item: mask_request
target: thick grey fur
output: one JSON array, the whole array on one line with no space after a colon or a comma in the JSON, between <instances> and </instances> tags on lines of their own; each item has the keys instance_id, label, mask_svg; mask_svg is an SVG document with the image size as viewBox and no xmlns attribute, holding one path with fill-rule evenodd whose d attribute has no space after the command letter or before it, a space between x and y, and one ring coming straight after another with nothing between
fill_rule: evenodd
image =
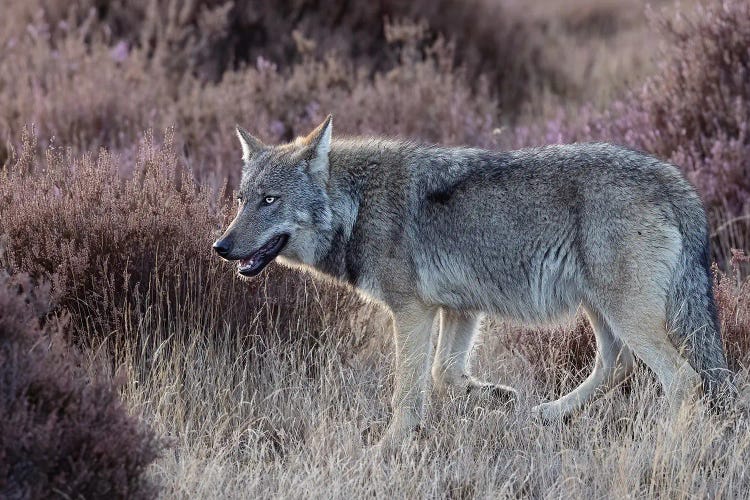
<instances>
[{"instance_id":1,"label":"thick grey fur","mask_svg":"<svg viewBox=\"0 0 750 500\"><path fill-rule=\"evenodd\" d=\"M488 386L470 378L464 364L472 333L460 334L461 328L473 329L480 311L529 323L547 323L570 314L582 305L595 327L600 352L590 386L537 409L543 418L559 417L579 407L597 387L601 389L623 379L632 368L632 352L653 369L676 399L685 399L695 371L701 376L704 392L714 399L733 391L720 336L712 288L706 215L698 195L676 167L643 153L604 143L558 145L504 152L419 145L411 142L374 138L332 139L330 118L309 136L284 146L267 146L238 128L244 156L240 211L221 239L231 244L230 260L244 258L280 231L291 236L280 256L283 264L301 267L348 284L389 308L395 316L398 362L393 421L388 434L393 438L420 419L422 398L407 386L423 384L419 369L404 369L415 355L423 366L424 338L415 333L440 313L444 332L457 331L468 346L439 348L432 370L436 385ZM257 201L268 195L279 196L274 206L260 206ZM687 376L678 375L678 359L688 360ZM457 368L437 356L460 357Z\"/></svg>"}]
</instances>

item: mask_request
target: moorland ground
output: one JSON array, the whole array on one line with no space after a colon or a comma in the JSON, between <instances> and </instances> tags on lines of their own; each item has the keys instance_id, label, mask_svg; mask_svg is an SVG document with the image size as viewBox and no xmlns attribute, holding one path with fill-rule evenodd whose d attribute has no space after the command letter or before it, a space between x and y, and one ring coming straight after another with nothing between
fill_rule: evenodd
<instances>
[{"instance_id":1,"label":"moorland ground","mask_svg":"<svg viewBox=\"0 0 750 500\"><path fill-rule=\"evenodd\" d=\"M364 496L451 497L737 497L749 488L750 431L746 415L750 337L750 288L744 251L750 250L750 5L743 1L691 2L537 1L496 0L417 2L249 2L146 0L127 2L10 1L0 21L0 292L0 412L0 492L10 496L102 496L350 498ZM391 458L367 453L387 422L394 360L389 316L350 291L273 265L261 277L247 282L211 253L211 243L231 217L240 166L233 126L239 123L272 144L306 132L329 112L336 114L336 134L376 134L497 149L576 140L608 140L643 149L680 166L702 195L710 216L716 291L726 349L741 391L737 415L718 416L699 408L670 417L653 375L641 365L633 378L564 424L541 425L530 418L529 407L572 389L589 373L594 356L593 335L581 316L557 327L522 327L486 317L472 365L478 377L515 386L523 396L515 408L473 408L465 400L431 401L423 431Z\"/></svg>"}]
</instances>

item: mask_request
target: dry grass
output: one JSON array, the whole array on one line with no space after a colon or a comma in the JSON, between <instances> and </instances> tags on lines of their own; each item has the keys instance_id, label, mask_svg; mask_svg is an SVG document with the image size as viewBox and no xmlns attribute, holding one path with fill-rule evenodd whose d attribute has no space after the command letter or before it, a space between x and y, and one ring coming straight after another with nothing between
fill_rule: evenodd
<instances>
[{"instance_id":1,"label":"dry grass","mask_svg":"<svg viewBox=\"0 0 750 500\"><path fill-rule=\"evenodd\" d=\"M93 345L91 353L110 353L127 376L123 400L173 444L151 469L152 478L161 484L165 498L358 498L362 497L471 498L504 497L656 497L660 498L741 497L750 485L746 465L750 459L750 422L747 418L748 395L747 345L750 321L747 309L750 281L743 283L724 275L717 286L726 340L739 348L731 349L742 393L737 415L717 416L697 407L674 417L667 409L654 376L642 365L628 383L596 401L567 423L544 426L530 419L530 406L555 398L576 386L589 372L593 358L591 333L580 319L552 330L529 330L487 318L474 359L474 373L481 378L511 384L523 395L516 409L469 408L463 400L442 401L432 398L422 434L407 442L395 456L384 458L368 449L388 423L393 360L389 316L373 305L360 302L350 291L306 281L306 289L280 311L273 309L274 296L260 297L256 319L243 325L226 318L224 329L216 329L217 319L224 315L219 297L209 297L204 308L180 307L167 311L164 303L140 304L148 313L119 333L130 341ZM217 279L194 273L183 283L153 284L155 297L167 292L160 287L179 287L178 303L192 304L194 291L206 289L203 279ZM260 290L272 290L279 275L266 273L255 283ZM241 284L245 281L231 276L233 269L227 265L225 280ZM284 330L273 329L279 313L286 317ZM328 312L323 328L317 315ZM167 315L173 319L169 325L160 320Z\"/></svg>"},{"instance_id":2,"label":"dry grass","mask_svg":"<svg viewBox=\"0 0 750 500\"><path fill-rule=\"evenodd\" d=\"M353 498L368 497L465 498L508 497L663 497L668 498L739 497L750 487L746 466L750 457L750 427L746 418L721 418L698 411L671 417L664 406L653 376L641 367L626 389L621 388L600 399L567 424L544 426L530 420L529 408L541 400L555 397L581 380L586 370L525 359L517 349L515 329L486 320L483 343L476 351L475 372L483 378L510 383L521 391L523 399L513 411L468 408L461 400L431 402L423 434L406 443L396 456L383 458L367 449L388 420L392 360L387 318L366 305L349 327L330 332L313 348L302 339L291 344L273 343L247 351L235 334L208 341L203 332L189 329L154 332L145 324L143 334L156 335L161 347L148 359L133 345L124 350L130 376L124 399L159 431L174 438L174 447L153 467L152 474L163 483L166 498ZM746 386L749 373L743 369L738 378ZM351 305L340 312L345 317L353 311ZM246 325L250 332L261 325Z\"/></svg>"},{"instance_id":3,"label":"dry grass","mask_svg":"<svg viewBox=\"0 0 750 500\"><path fill-rule=\"evenodd\" d=\"M522 328L487 318L473 368L479 378L511 384L523 397L513 410L468 408L465 401L431 401L423 430L395 456L383 458L369 451L388 421L394 359L388 315L347 291L274 267L250 284L211 254L210 243L231 209L220 189L239 175L233 125L239 121L272 143L291 138L334 111L338 133L401 135L423 141L491 147L516 142L565 108L584 116L532 136L533 141L552 142L571 136L588 115L655 71L654 50L662 37L646 22L645 1L474 0L470 2L336 2L338 17L315 1L253 3L256 9L242 9L243 2L197 1L153 0L121 1L79 0L66 6L47 0L13 1L0 23L0 266L51 283L56 309L71 316L69 333L98 371L103 366L124 376L122 395L129 409L172 443L148 471L167 498L538 497L741 497L750 489L750 427L747 419L750 347L750 282L723 274L716 287L726 345L743 394L738 415L721 417L697 410L673 417L666 412L655 378L642 367L626 385L604 396L566 424L543 426L529 419L531 405L560 396L586 377L594 360L591 331L580 319L551 330ZM718 256L726 264L731 247L748 248L748 233L730 210L719 207L712 217ZM654 9L685 9L699 0L654 0ZM428 19L430 33L405 20L416 12ZM729 164L741 171L745 134ZM724 117L724 107L685 106ZM682 102L686 86L676 85L671 104ZM156 140L139 141L148 128L155 130ZM614 105L610 119L628 113ZM645 133L664 134L661 128L648 126ZM20 133L31 122L37 134ZM292 3L298 16L283 15ZM737 188L739 180L715 183ZM0 446L0 471L7 466Z\"/></svg>"}]
</instances>

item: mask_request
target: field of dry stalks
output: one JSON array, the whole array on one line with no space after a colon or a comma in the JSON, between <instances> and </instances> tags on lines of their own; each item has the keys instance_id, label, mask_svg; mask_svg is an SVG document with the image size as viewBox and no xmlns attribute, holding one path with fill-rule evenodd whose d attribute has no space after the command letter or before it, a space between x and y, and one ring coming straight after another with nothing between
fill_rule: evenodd
<instances>
[{"instance_id":1,"label":"field of dry stalks","mask_svg":"<svg viewBox=\"0 0 750 500\"><path fill-rule=\"evenodd\" d=\"M476 351L474 370L481 378L511 384L523 394L519 405L512 410L467 407L465 400L431 401L423 434L405 443L395 456L384 458L367 451L388 420L393 358L385 317L368 308L347 326L350 332L333 332L315 346L281 343L248 353L233 336L210 341L186 324L185 331L156 332L157 342L165 347L146 362L136 346L128 349L127 366L138 375L131 377L123 392L128 405L146 416L158 432L173 437L173 445L151 469L167 498L356 498L365 497L450 498L663 497L670 498L741 497L750 485L746 464L750 458L750 427L746 418L720 418L697 409L672 417L661 398L655 378L642 367L626 386L604 396L566 424L542 425L530 419L530 406L558 396L588 374L560 363L559 344L539 340L549 353L537 352L533 361L526 357L514 335L555 335L542 332L519 332L508 326L486 320L482 345ZM749 376L744 368L739 373L739 385L746 387ZM175 348L172 335L185 336Z\"/></svg>"},{"instance_id":2,"label":"field of dry stalks","mask_svg":"<svg viewBox=\"0 0 750 500\"><path fill-rule=\"evenodd\" d=\"M89 0L11 0L0 18L0 497L17 498L432 498L579 497L736 498L750 492L750 280L750 130L750 4L743 0L630 2L586 0L359 1ZM735 413L720 416L697 406L669 415L653 375L641 365L633 377L565 423L543 425L530 418L530 407L568 392L589 374L594 358L593 333L580 316L556 327L524 327L485 317L471 366L478 377L514 386L521 395L515 408L473 407L465 400L430 400L424 428L391 457L370 452L389 419L394 358L389 315L350 291L274 265L255 280L244 280L211 253L211 243L231 217L240 166L233 126L239 123L269 142L287 141L308 130L329 112L336 113L335 133L400 136L420 141L499 148L581 140L607 140L642 149L679 165L701 194L710 214L716 291L725 346L741 392Z\"/></svg>"}]
</instances>

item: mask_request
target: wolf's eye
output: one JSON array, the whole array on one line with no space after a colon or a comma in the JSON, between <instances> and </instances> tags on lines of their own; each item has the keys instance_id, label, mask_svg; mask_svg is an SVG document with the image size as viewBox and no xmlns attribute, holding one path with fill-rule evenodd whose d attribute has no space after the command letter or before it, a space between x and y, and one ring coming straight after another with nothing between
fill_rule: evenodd
<instances>
[{"instance_id":1,"label":"wolf's eye","mask_svg":"<svg viewBox=\"0 0 750 500\"><path fill-rule=\"evenodd\" d=\"M267 196L263 199L263 203L266 205L270 205L274 203L277 199L277 197L273 196Z\"/></svg>"}]
</instances>

